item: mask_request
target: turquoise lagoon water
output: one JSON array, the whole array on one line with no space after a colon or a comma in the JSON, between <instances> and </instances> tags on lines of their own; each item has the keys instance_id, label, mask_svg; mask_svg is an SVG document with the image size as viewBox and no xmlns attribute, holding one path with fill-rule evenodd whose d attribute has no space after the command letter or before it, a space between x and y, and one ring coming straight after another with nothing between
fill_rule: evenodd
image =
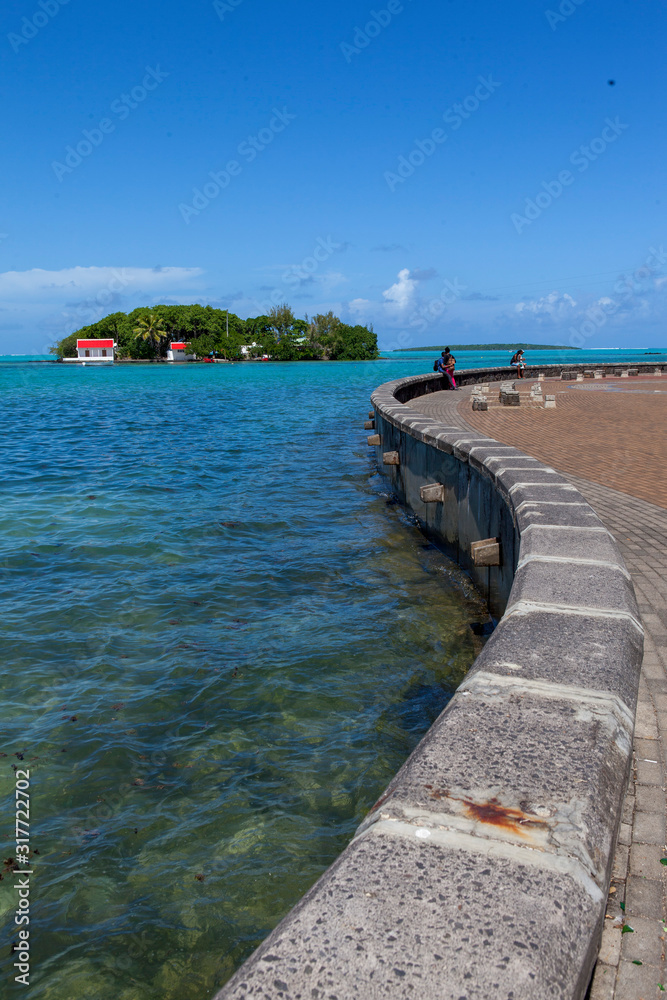
<instances>
[{"instance_id":1,"label":"turquoise lagoon water","mask_svg":"<svg viewBox=\"0 0 667 1000\"><path fill-rule=\"evenodd\" d=\"M0 887L2 997L19 989L28 1000L195 1000L211 996L345 846L360 820L442 708L481 647L469 625L487 614L466 579L426 541L374 471L362 428L373 387L392 378L430 370L430 356L397 356L371 363L78 367L0 359L2 506L0 541L2 636L0 771L5 859L13 858L13 767L30 768L33 863L32 986L10 985L15 894L11 865L5 865ZM481 363L458 354L460 367Z\"/></svg>"},{"instance_id":2,"label":"turquoise lagoon water","mask_svg":"<svg viewBox=\"0 0 667 1000\"><path fill-rule=\"evenodd\" d=\"M22 995L31 1000L198 1000L211 996L346 845L361 819L442 708L481 647L469 626L487 613L465 578L426 541L374 471L363 428L372 388L393 375L420 369L411 363L269 364L103 367L7 363L0 364L2 507L0 534L2 671L0 675L3 859L13 858L14 768L30 768L33 861L30 988L10 983L16 881L6 864L0 884L2 996Z\"/></svg>"}]
</instances>

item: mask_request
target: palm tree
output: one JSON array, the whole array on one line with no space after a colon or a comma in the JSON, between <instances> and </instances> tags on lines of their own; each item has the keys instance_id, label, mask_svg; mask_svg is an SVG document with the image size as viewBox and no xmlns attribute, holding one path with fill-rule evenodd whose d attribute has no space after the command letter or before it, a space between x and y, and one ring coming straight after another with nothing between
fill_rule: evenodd
<instances>
[{"instance_id":1,"label":"palm tree","mask_svg":"<svg viewBox=\"0 0 667 1000\"><path fill-rule=\"evenodd\" d=\"M137 325L133 331L135 338L147 341L153 346L156 354L162 353L160 351L163 340L168 339L169 333L162 318L151 312L148 317L139 319Z\"/></svg>"}]
</instances>

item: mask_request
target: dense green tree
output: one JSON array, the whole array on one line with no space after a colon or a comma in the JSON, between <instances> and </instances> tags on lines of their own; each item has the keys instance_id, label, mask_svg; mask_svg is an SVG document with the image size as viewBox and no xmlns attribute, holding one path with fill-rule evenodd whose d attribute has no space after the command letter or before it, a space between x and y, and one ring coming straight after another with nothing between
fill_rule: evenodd
<instances>
[{"instance_id":1,"label":"dense green tree","mask_svg":"<svg viewBox=\"0 0 667 1000\"><path fill-rule=\"evenodd\" d=\"M379 357L379 352L377 348L377 338L371 326L370 328L360 325L351 326L341 323L334 331L330 356L330 360L371 360Z\"/></svg>"},{"instance_id":2,"label":"dense green tree","mask_svg":"<svg viewBox=\"0 0 667 1000\"><path fill-rule=\"evenodd\" d=\"M285 338L289 338L293 336L296 319L290 307L285 303L272 307L268 316L269 322L269 327L275 338L279 341Z\"/></svg>"}]
</instances>

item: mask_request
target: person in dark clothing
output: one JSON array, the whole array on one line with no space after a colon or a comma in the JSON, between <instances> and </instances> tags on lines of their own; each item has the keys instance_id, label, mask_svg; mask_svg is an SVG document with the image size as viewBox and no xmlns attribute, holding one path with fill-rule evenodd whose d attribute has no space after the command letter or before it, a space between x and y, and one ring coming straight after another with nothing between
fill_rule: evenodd
<instances>
[{"instance_id":1,"label":"person in dark clothing","mask_svg":"<svg viewBox=\"0 0 667 1000\"><path fill-rule=\"evenodd\" d=\"M451 354L449 346L443 351L441 357L438 361L438 370L447 381L448 387L458 391L454 377L454 373L456 361L455 357Z\"/></svg>"},{"instance_id":2,"label":"person in dark clothing","mask_svg":"<svg viewBox=\"0 0 667 1000\"><path fill-rule=\"evenodd\" d=\"M524 378L524 368L526 367L524 359L524 351L520 349L513 356L510 362L510 365L517 368L519 378Z\"/></svg>"}]
</instances>

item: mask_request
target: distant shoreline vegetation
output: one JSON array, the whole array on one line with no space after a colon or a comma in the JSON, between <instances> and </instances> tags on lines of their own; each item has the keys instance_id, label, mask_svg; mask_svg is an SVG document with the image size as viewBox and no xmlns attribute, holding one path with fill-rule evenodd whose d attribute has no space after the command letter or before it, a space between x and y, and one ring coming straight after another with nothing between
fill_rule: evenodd
<instances>
[{"instance_id":1,"label":"distant shoreline vegetation","mask_svg":"<svg viewBox=\"0 0 667 1000\"><path fill-rule=\"evenodd\" d=\"M297 320L287 303L271 308L270 314L244 320L228 311L200 305L139 307L130 313L116 312L65 337L51 348L51 353L61 358L77 357L76 339L112 339L117 343L117 360L157 360L164 358L171 342L187 342L189 352L200 358L211 355L231 360L251 359L268 355L271 360L285 361L316 360L344 361L371 360L379 358L376 335L371 327L345 324L331 312Z\"/></svg>"},{"instance_id":2,"label":"distant shoreline vegetation","mask_svg":"<svg viewBox=\"0 0 667 1000\"><path fill-rule=\"evenodd\" d=\"M517 343L503 344L497 343L493 344L480 344L450 345L450 351L469 351L498 350L515 351L520 349L527 350L580 350L580 348L567 347L563 345L552 345ZM397 349L394 353L400 352L417 351L443 351L447 345L440 345L438 346L432 346Z\"/></svg>"}]
</instances>

